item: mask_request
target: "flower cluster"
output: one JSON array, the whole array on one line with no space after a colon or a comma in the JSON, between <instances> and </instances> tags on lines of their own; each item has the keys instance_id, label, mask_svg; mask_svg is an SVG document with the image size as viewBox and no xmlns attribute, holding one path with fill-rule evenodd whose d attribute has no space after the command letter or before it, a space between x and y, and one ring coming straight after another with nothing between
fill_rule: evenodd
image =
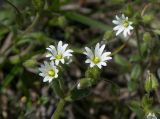
<instances>
[{"instance_id":1,"label":"flower cluster","mask_svg":"<svg viewBox=\"0 0 160 119\"><path fill-rule=\"evenodd\" d=\"M57 47L51 45L47 48L48 52L46 56L46 57L50 59L50 63L49 63L45 61L43 65L42 64L38 71L42 72L38 74L43 77L43 82L51 82L53 79L58 77L58 73L59 71L57 66L61 63L63 64L68 62L65 62L71 60L71 55L72 57L73 50L69 49L67 49L68 45L69 44L65 44L63 45L62 41L59 41ZM89 48L87 47L85 47L85 51L84 53L87 57L85 63L90 63L90 67L92 67L96 66L101 69L102 67L103 66L107 66L106 62L111 59L113 58L110 56L111 52L106 52L104 51L105 47L105 45L100 46L100 45L98 42L95 47L94 52Z\"/></svg>"},{"instance_id":2,"label":"flower cluster","mask_svg":"<svg viewBox=\"0 0 160 119\"><path fill-rule=\"evenodd\" d=\"M44 78L43 81L46 82L51 82L53 79L58 77L58 73L59 71L57 67L59 64L63 64L66 63L67 65L67 61L71 61L71 57L73 52L73 50L67 48L68 46L68 44L65 44L63 45L62 41L59 41L57 47L56 47L53 45L51 45L47 48L48 52L46 56L46 57L50 59L50 63L49 63L45 61L43 66L42 64L39 70L41 73L38 74ZM93 52L89 47L85 47L85 51L82 53L87 56L85 63L89 63L90 65L88 66L92 67L97 66L100 70L102 67L103 66L107 66L107 61L112 59L111 54L111 52L106 52L104 51L105 47L105 45L100 46L100 45L101 44L97 43ZM130 35L130 31L133 30L132 23L133 22L128 21L128 17L125 17L123 13L121 17L116 16L116 20L111 21L116 25L113 29L115 31L117 31L116 35L118 35L123 32L124 37L128 37L126 36Z\"/></svg>"},{"instance_id":3,"label":"flower cluster","mask_svg":"<svg viewBox=\"0 0 160 119\"><path fill-rule=\"evenodd\" d=\"M69 60L72 55L73 50L69 49L67 49L68 45L69 44L65 44L63 45L62 41L59 41L57 47L56 47L52 45L51 45L47 48L46 48L48 51L47 55L45 56L50 59L50 63L49 63L45 61L43 65L41 65L41 68L40 66L39 71L42 72L38 74L44 78L43 81L44 82L51 82L53 79L58 77L58 73L59 71L57 66L60 64L60 61L63 65L65 62L68 63L65 61L69 61Z\"/></svg>"}]
</instances>

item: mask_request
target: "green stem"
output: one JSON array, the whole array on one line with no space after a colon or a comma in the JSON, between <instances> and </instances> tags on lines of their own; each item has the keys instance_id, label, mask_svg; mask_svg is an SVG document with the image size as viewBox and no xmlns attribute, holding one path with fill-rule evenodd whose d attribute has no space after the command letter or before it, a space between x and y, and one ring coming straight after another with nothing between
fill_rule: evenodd
<instances>
[{"instance_id":1,"label":"green stem","mask_svg":"<svg viewBox=\"0 0 160 119\"><path fill-rule=\"evenodd\" d=\"M57 108L53 114L51 118L52 119L59 119L60 115L62 111L66 101L64 99L60 99L59 104L58 102Z\"/></svg>"},{"instance_id":2,"label":"green stem","mask_svg":"<svg viewBox=\"0 0 160 119\"><path fill-rule=\"evenodd\" d=\"M21 16L21 13L17 7L11 2L7 0L5 0L6 2L7 3L13 7L17 13Z\"/></svg>"},{"instance_id":3,"label":"green stem","mask_svg":"<svg viewBox=\"0 0 160 119\"><path fill-rule=\"evenodd\" d=\"M139 55L142 56L141 50L140 41L138 29L138 25L135 29L136 37L138 49Z\"/></svg>"},{"instance_id":4,"label":"green stem","mask_svg":"<svg viewBox=\"0 0 160 119\"><path fill-rule=\"evenodd\" d=\"M27 27L25 31L22 33L23 35L32 31L34 27L37 23L39 19L40 15L41 14L37 13L32 23L29 27Z\"/></svg>"},{"instance_id":5,"label":"green stem","mask_svg":"<svg viewBox=\"0 0 160 119\"><path fill-rule=\"evenodd\" d=\"M139 33L138 31L139 27L138 24L135 28L136 38L137 42L138 50L140 57L141 58L142 58L141 46L140 42L141 44L140 40ZM143 73L142 74L139 78L141 79L140 82L139 86L140 84L140 93L143 94L144 94L143 89L143 80L144 82L142 75L143 77ZM140 63L140 64L142 71L142 73L144 69L143 68L143 63L141 59Z\"/></svg>"}]
</instances>

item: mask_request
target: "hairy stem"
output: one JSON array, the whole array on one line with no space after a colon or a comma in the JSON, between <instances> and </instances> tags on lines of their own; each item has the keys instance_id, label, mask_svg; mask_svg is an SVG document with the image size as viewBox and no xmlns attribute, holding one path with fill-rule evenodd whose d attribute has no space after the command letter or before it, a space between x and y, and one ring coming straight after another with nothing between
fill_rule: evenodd
<instances>
[{"instance_id":1,"label":"hairy stem","mask_svg":"<svg viewBox=\"0 0 160 119\"><path fill-rule=\"evenodd\" d=\"M59 104L58 102L57 108L53 114L51 118L52 119L59 119L60 115L62 111L66 101L64 99L60 99Z\"/></svg>"}]
</instances>

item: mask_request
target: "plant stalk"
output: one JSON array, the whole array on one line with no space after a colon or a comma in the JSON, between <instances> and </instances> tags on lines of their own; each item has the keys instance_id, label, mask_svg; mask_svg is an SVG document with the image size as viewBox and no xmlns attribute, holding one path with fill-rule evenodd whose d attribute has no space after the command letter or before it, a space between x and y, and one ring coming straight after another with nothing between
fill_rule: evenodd
<instances>
[{"instance_id":1,"label":"plant stalk","mask_svg":"<svg viewBox=\"0 0 160 119\"><path fill-rule=\"evenodd\" d=\"M139 54L142 58L141 48L140 43L140 41L138 29L138 25L135 29L136 37L138 49Z\"/></svg>"},{"instance_id":2,"label":"plant stalk","mask_svg":"<svg viewBox=\"0 0 160 119\"><path fill-rule=\"evenodd\" d=\"M60 115L62 111L66 101L64 99L60 99L59 104L58 102L57 108L53 114L51 118L52 119L59 119Z\"/></svg>"}]
</instances>

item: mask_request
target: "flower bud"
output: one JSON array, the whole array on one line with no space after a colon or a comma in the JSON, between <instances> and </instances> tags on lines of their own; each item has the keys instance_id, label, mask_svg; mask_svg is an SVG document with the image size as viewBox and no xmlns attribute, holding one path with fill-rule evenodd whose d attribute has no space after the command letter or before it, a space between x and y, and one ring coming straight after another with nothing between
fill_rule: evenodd
<instances>
[{"instance_id":1,"label":"flower bud","mask_svg":"<svg viewBox=\"0 0 160 119\"><path fill-rule=\"evenodd\" d=\"M151 22L153 18L153 15L151 14L149 15L144 15L142 18L143 22L146 23L146 24Z\"/></svg>"},{"instance_id":2,"label":"flower bud","mask_svg":"<svg viewBox=\"0 0 160 119\"><path fill-rule=\"evenodd\" d=\"M58 16L58 25L62 27L66 25L67 22L65 17L64 16L60 16L59 18Z\"/></svg>"},{"instance_id":3,"label":"flower bud","mask_svg":"<svg viewBox=\"0 0 160 119\"><path fill-rule=\"evenodd\" d=\"M148 93L153 90L157 89L158 85L158 82L156 78L153 74L148 71L147 78L145 82L145 89L147 93L148 91Z\"/></svg>"},{"instance_id":4,"label":"flower bud","mask_svg":"<svg viewBox=\"0 0 160 119\"><path fill-rule=\"evenodd\" d=\"M82 89L87 88L93 85L94 83L93 79L89 78L84 78L80 80L77 86L77 89Z\"/></svg>"},{"instance_id":5,"label":"flower bud","mask_svg":"<svg viewBox=\"0 0 160 119\"><path fill-rule=\"evenodd\" d=\"M24 66L28 68L35 67L36 64L36 60L34 59L28 59L30 60L26 60L23 64Z\"/></svg>"},{"instance_id":6,"label":"flower bud","mask_svg":"<svg viewBox=\"0 0 160 119\"><path fill-rule=\"evenodd\" d=\"M9 59L9 61L13 64L18 64L20 61L20 57L16 55L17 56L11 56Z\"/></svg>"},{"instance_id":7,"label":"flower bud","mask_svg":"<svg viewBox=\"0 0 160 119\"><path fill-rule=\"evenodd\" d=\"M143 34L143 40L147 42L149 42L151 40L151 36L150 33L146 32Z\"/></svg>"}]
</instances>

